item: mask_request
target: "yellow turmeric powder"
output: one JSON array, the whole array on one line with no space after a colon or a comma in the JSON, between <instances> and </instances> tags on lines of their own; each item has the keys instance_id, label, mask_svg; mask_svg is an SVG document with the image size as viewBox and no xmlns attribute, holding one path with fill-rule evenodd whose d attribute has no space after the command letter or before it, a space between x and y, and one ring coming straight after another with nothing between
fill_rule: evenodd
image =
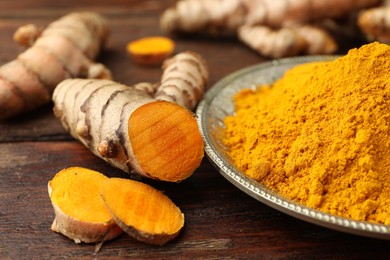
<instances>
[{"instance_id":1,"label":"yellow turmeric powder","mask_svg":"<svg viewBox=\"0 0 390 260\"><path fill-rule=\"evenodd\" d=\"M390 225L390 157L390 58L390 47L376 42L349 51L348 54L333 61L311 63L300 65L286 72L283 77L270 86L263 86L254 91L244 90L235 95L235 114L225 118L224 142L231 156L239 170L285 197L313 208L352 219Z\"/></svg>"}]
</instances>

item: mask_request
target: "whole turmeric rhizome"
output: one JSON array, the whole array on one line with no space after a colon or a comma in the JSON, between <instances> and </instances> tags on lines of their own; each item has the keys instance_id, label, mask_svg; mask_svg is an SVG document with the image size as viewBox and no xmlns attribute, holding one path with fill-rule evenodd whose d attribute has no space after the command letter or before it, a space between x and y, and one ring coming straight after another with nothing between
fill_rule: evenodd
<instances>
[{"instance_id":1,"label":"whole turmeric rhizome","mask_svg":"<svg viewBox=\"0 0 390 260\"><path fill-rule=\"evenodd\" d=\"M51 229L64 235L78 243L82 242L89 243L98 243L110 240L120 235L124 231L136 239L143 242L156 245L163 245L177 236L184 225L184 216L180 209L163 193L148 185L141 182L122 178L109 178L99 172L80 167L69 167L56 174L48 184L49 195L55 212L55 217Z\"/></svg>"}]
</instances>

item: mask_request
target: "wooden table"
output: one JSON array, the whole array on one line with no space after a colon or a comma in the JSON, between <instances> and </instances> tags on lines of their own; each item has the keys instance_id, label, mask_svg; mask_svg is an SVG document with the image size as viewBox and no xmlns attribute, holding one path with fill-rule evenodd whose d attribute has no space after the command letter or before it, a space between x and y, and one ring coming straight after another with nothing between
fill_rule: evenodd
<instances>
[{"instance_id":1,"label":"wooden table","mask_svg":"<svg viewBox=\"0 0 390 260\"><path fill-rule=\"evenodd\" d=\"M148 182L166 193L182 210L186 217L186 224L180 235L172 242L162 247L152 246L138 242L126 235L105 243L99 253L94 255L95 245L76 244L62 235L52 232L50 228L54 215L47 191L47 182L61 169L71 166L81 166L98 170L110 176L127 176L94 156L85 148L67 134L52 114L52 103L29 114L10 120L0 122L0 259L21 259L98 258L103 259L125 257L155 259L201 258L214 259L307 259L328 258L332 259L351 258L379 259L390 256L390 242L347 234L310 224L279 212L251 198L236 188L219 174L205 158L198 170L188 179L179 184ZM147 68L134 65L126 54L125 47L129 41L145 36L162 34L158 26L159 14L175 1L108 0L97 1L1 0L0 5L0 64L4 63L16 57L23 49L12 41L12 34L17 27L26 23L45 25L68 12L76 10L90 10L102 12L112 23L112 32L107 48L98 59L113 70L115 80L127 84L143 81L158 81L161 73L160 68ZM176 38L177 47L176 52L187 50L197 51L207 58L211 73L210 86L224 76L238 69L264 61L264 59L233 39L220 40L201 37ZM344 49L360 44L356 40Z\"/></svg>"}]
</instances>

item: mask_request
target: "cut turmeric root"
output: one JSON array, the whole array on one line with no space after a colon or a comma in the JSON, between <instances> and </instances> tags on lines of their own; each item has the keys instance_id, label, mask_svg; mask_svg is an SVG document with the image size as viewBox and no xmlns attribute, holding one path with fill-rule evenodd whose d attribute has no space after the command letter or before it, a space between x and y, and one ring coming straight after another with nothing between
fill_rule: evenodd
<instances>
[{"instance_id":1,"label":"cut turmeric root","mask_svg":"<svg viewBox=\"0 0 390 260\"><path fill-rule=\"evenodd\" d=\"M195 53L180 53L169 60L163 75L161 85L157 86L153 95L134 87L130 87L107 80L98 80L68 79L59 84L55 90L53 96L55 114L72 136L79 140L96 155L112 165L129 173L135 173L154 179L173 182L179 182L190 176L200 164L204 154L204 144L197 125L196 119L191 111L203 95L208 74L202 60ZM153 85L144 84L149 88Z\"/></svg>"},{"instance_id":2,"label":"cut turmeric root","mask_svg":"<svg viewBox=\"0 0 390 260\"><path fill-rule=\"evenodd\" d=\"M82 242L89 243L96 243L106 241L114 238L120 235L123 231L115 222L108 210L106 208L101 198L100 193L103 184L108 178L101 173L80 167L72 167L63 170L56 174L54 178L48 183L48 191L55 213L55 218L51 228L53 231L61 233L78 243Z\"/></svg>"},{"instance_id":3,"label":"cut turmeric root","mask_svg":"<svg viewBox=\"0 0 390 260\"><path fill-rule=\"evenodd\" d=\"M55 113L62 121L64 126L74 137L78 139L96 155L118 168L130 173L137 173L150 178L167 181L178 182L190 176L199 165L203 157L204 145L195 119L192 113L185 108L171 102L155 100L142 91L107 80L73 80L63 81L56 89L53 96L56 104ZM61 100L64 96L68 97L67 101Z\"/></svg>"},{"instance_id":4,"label":"cut turmeric root","mask_svg":"<svg viewBox=\"0 0 390 260\"><path fill-rule=\"evenodd\" d=\"M158 65L160 64L173 53L175 46L174 42L170 39L166 37L160 37L156 36L154 37L148 37L142 38L138 40L130 42L127 46L127 50L134 62L143 65Z\"/></svg>"},{"instance_id":5,"label":"cut turmeric root","mask_svg":"<svg viewBox=\"0 0 390 260\"><path fill-rule=\"evenodd\" d=\"M184 216L178 207L165 195L161 192L146 184L132 180L116 178L110 178L104 182L101 194L104 202L119 226L128 234L138 240L147 243L157 245L163 245L177 236L184 224Z\"/></svg>"}]
</instances>

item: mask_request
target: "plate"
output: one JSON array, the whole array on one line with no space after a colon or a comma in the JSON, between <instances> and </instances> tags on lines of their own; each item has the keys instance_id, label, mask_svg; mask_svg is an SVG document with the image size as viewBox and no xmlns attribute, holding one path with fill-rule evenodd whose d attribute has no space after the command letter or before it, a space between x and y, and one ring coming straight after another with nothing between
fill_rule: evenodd
<instances>
[{"instance_id":1,"label":"plate","mask_svg":"<svg viewBox=\"0 0 390 260\"><path fill-rule=\"evenodd\" d=\"M245 68L231 74L225 77L218 82L208 91L196 110L197 120L201 134L205 143L205 151L208 158L220 174L245 193L259 201L275 209L292 216L308 222L332 229L353 234L369 237L385 239L390 239L390 226L352 220L313 209L285 198L246 176L235 167L227 154L221 138L224 125L223 121L226 116L234 113L234 106L232 98L241 89L250 87L254 89L257 86L263 84L270 84L283 75L285 71L299 64L315 61L330 60L337 58L337 56L303 56L305 57L286 58L267 62Z\"/></svg>"}]
</instances>

